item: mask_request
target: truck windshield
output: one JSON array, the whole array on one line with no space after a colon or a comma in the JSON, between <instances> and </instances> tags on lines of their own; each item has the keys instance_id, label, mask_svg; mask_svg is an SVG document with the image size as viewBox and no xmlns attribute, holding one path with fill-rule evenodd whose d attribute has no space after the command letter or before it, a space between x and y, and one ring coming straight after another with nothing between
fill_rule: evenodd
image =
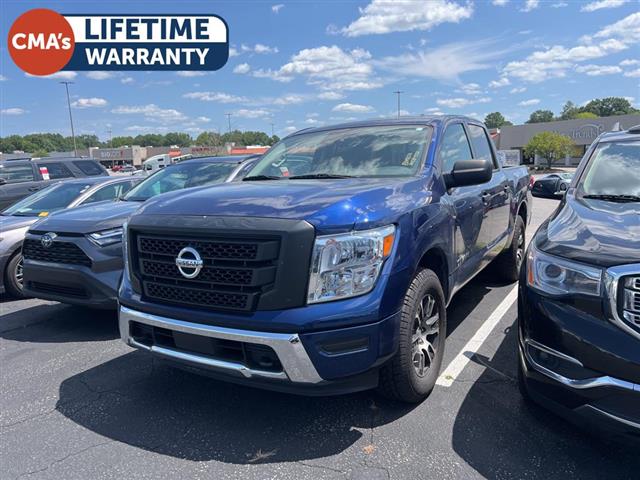
<instances>
[{"instance_id":1,"label":"truck windshield","mask_svg":"<svg viewBox=\"0 0 640 480\"><path fill-rule=\"evenodd\" d=\"M264 155L253 170L248 174L244 180L273 179L365 177L414 176L422 163L431 132L431 128L423 125L402 125L400 126L378 126L349 128L298 134L284 139Z\"/></svg>"},{"instance_id":2,"label":"truck windshield","mask_svg":"<svg viewBox=\"0 0 640 480\"><path fill-rule=\"evenodd\" d=\"M597 148L578 187L580 193L587 198L601 198L607 200L640 201L640 141L627 141L625 142L609 142L601 143Z\"/></svg>"},{"instance_id":3,"label":"truck windshield","mask_svg":"<svg viewBox=\"0 0 640 480\"><path fill-rule=\"evenodd\" d=\"M234 162L212 163L193 162L185 161L185 162L173 165L161 170L143 181L131 190L124 198L125 201L144 201L156 195L186 188L216 184L224 182L237 166Z\"/></svg>"},{"instance_id":4,"label":"truck windshield","mask_svg":"<svg viewBox=\"0 0 640 480\"><path fill-rule=\"evenodd\" d=\"M2 212L3 215L24 216L46 216L53 212L66 208L80 195L91 187L91 183L77 183L60 183L52 185L37 192L20 201Z\"/></svg>"}]
</instances>

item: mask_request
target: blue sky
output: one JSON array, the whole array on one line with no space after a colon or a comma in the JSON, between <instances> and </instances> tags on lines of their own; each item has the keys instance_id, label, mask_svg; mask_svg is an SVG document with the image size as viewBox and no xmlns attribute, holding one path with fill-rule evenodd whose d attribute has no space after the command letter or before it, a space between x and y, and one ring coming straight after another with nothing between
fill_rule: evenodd
<instances>
[{"instance_id":1,"label":"blue sky","mask_svg":"<svg viewBox=\"0 0 640 480\"><path fill-rule=\"evenodd\" d=\"M534 109L560 110L566 99L581 104L598 97L625 96L637 107L640 100L640 16L637 0L527 0L329 1L305 1L97 2L33 2L2 0L0 37L4 40L14 19L29 8L46 7L63 13L211 13L220 15L228 22L232 56L220 71L194 76L184 72L68 72L49 78L28 77L12 63L3 40L0 51L1 97L0 136L50 131L69 135L65 96L60 75L75 82L71 87L75 130L108 139L108 129L116 136L153 132L185 131L195 136L202 130L227 130L226 112L232 113L232 128L261 130L283 135L297 129L360 118L395 115L396 106L395 90L402 90L402 114L457 113L482 118L490 111L500 111L513 123L523 123Z\"/></svg>"}]
</instances>

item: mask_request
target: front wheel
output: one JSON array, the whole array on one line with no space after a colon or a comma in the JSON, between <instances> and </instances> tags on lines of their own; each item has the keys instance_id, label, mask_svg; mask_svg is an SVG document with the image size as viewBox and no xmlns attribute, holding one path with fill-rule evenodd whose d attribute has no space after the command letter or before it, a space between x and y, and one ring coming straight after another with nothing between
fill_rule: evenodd
<instances>
[{"instance_id":1,"label":"front wheel","mask_svg":"<svg viewBox=\"0 0 640 480\"><path fill-rule=\"evenodd\" d=\"M437 275L429 269L424 269L416 275L405 296L399 327L399 343L398 352L382 369L380 375L380 392L390 398L410 403L420 402L430 394L434 387L442 364L446 335L446 311L443 290Z\"/></svg>"},{"instance_id":2,"label":"front wheel","mask_svg":"<svg viewBox=\"0 0 640 480\"><path fill-rule=\"evenodd\" d=\"M8 293L15 298L24 298L23 289L23 258L20 252L14 254L7 263L6 269L4 273L5 277L5 287Z\"/></svg>"}]
</instances>

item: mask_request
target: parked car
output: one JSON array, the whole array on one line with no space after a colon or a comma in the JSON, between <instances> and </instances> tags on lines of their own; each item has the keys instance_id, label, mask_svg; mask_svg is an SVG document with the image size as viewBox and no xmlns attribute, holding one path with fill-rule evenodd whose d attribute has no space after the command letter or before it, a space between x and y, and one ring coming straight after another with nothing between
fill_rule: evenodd
<instances>
[{"instance_id":1,"label":"parked car","mask_svg":"<svg viewBox=\"0 0 640 480\"><path fill-rule=\"evenodd\" d=\"M36 222L61 210L104 201L114 201L131 189L140 180L127 178L92 177L57 182L29 196L3 211L0 216L0 293L7 292L13 296L19 298L23 296L23 260L21 252L24 237L28 228Z\"/></svg>"},{"instance_id":2,"label":"parked car","mask_svg":"<svg viewBox=\"0 0 640 480\"><path fill-rule=\"evenodd\" d=\"M168 167L145 179L130 191L117 203L104 203L73 209L43 220L27 232L24 247L24 291L28 296L99 308L116 308L116 289L122 273L122 227L128 216L140 207L141 203L157 195L189 188L239 180L246 157L205 157L186 161ZM132 177L124 177L132 181Z\"/></svg>"},{"instance_id":3,"label":"parked car","mask_svg":"<svg viewBox=\"0 0 640 480\"><path fill-rule=\"evenodd\" d=\"M501 168L487 130L482 123L464 117L444 116L368 121L302 131L285 138L266 152L241 183L184 192L152 200L129 218L126 238L128 261L119 292L121 336L126 343L176 364L207 371L211 375L264 388L310 394L337 394L380 386L387 395L403 401L418 402L431 392L439 374L446 340L446 306L456 292L492 261L502 278L515 282L524 254L525 227L530 217L528 173L525 167Z\"/></svg>"},{"instance_id":4,"label":"parked car","mask_svg":"<svg viewBox=\"0 0 640 480\"><path fill-rule=\"evenodd\" d=\"M640 435L640 125L626 132L607 133L600 136L586 153L560 206L532 238L519 284L519 383L523 395L581 424L637 439Z\"/></svg>"},{"instance_id":5,"label":"parked car","mask_svg":"<svg viewBox=\"0 0 640 480\"><path fill-rule=\"evenodd\" d=\"M59 180L71 178L81 178L97 176L105 176L109 174L100 163L92 159L80 158L68 158L49 157L45 158L12 160L0 161L0 211L18 201L47 186L52 182Z\"/></svg>"},{"instance_id":6,"label":"parked car","mask_svg":"<svg viewBox=\"0 0 640 480\"><path fill-rule=\"evenodd\" d=\"M533 196L542 197L559 197L565 194L575 174L566 172L562 172L560 173L556 173L550 174L540 179L534 181L532 188L532 192Z\"/></svg>"},{"instance_id":7,"label":"parked car","mask_svg":"<svg viewBox=\"0 0 640 480\"><path fill-rule=\"evenodd\" d=\"M122 173L130 173L128 174L134 173L138 171L134 166L130 165L124 165L119 171Z\"/></svg>"}]
</instances>

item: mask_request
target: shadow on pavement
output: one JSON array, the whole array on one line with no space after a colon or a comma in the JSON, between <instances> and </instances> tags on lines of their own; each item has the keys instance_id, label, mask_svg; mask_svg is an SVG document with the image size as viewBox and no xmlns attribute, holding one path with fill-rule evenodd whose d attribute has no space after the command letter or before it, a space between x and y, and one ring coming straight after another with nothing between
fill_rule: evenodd
<instances>
[{"instance_id":1,"label":"shadow on pavement","mask_svg":"<svg viewBox=\"0 0 640 480\"><path fill-rule=\"evenodd\" d=\"M222 382L157 363L141 352L132 352L67 379L61 384L57 410L74 422L107 438L159 454L196 461L214 460L233 464L264 463L317 459L342 452L368 433L367 429L391 422L411 411L413 407L403 406L383 400L371 392L335 397L303 397L259 390Z\"/></svg>"},{"instance_id":2,"label":"shadow on pavement","mask_svg":"<svg viewBox=\"0 0 640 480\"><path fill-rule=\"evenodd\" d=\"M89 342L111 340L119 337L117 317L117 311L93 310L54 303L45 305L37 305L20 310L2 314L2 322L6 324L17 324L16 328L0 333L0 338L22 342L42 343ZM20 324L23 319L27 319L29 324L21 328Z\"/></svg>"},{"instance_id":3,"label":"shadow on pavement","mask_svg":"<svg viewBox=\"0 0 640 480\"><path fill-rule=\"evenodd\" d=\"M637 452L618 444L606 443L538 406L525 403L519 394L516 381L517 371L517 355L516 351L517 329L515 324L508 329L506 338L491 360L476 354L471 360L487 368L472 386L458 412L454 426L452 444L456 453L481 475L486 478L578 478L583 479L622 478L637 478L640 467Z\"/></svg>"}]
</instances>

